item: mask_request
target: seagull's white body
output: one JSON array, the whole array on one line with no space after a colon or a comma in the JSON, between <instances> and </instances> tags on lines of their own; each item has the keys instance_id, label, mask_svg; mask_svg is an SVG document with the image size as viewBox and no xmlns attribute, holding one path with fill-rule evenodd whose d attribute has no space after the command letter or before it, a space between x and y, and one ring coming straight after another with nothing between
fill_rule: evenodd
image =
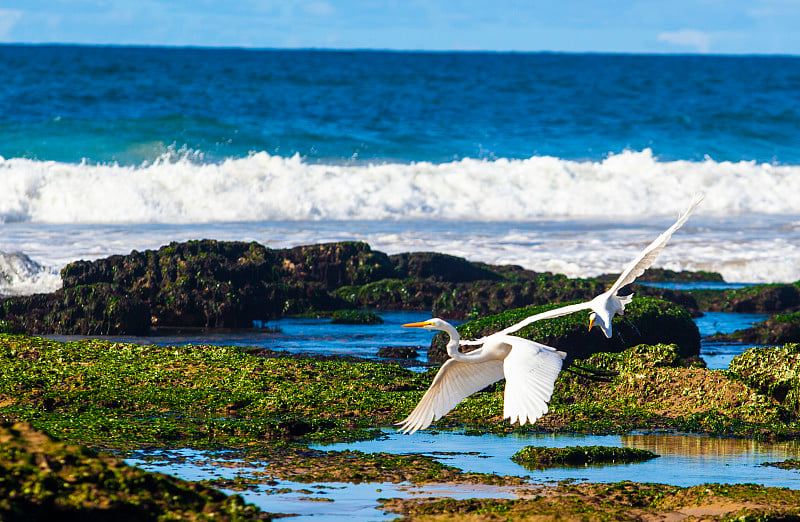
<instances>
[{"instance_id":1,"label":"seagull's white body","mask_svg":"<svg viewBox=\"0 0 800 522\"><path fill-rule=\"evenodd\" d=\"M504 417L521 425L533 423L548 411L547 403L552 395L555 381L560 371L566 354L551 347L515 336L496 334L486 338L481 348L468 353L462 353L458 350L460 337L455 328L440 318L422 322L403 325L445 331L450 337L447 348L450 359L445 362L415 409L399 424L401 432L410 433L427 428L434 421L442 417L468 396L505 377L506 381L504 397Z\"/></svg>"},{"instance_id":2,"label":"seagull's white body","mask_svg":"<svg viewBox=\"0 0 800 522\"><path fill-rule=\"evenodd\" d=\"M653 241L628 264L614 283L607 291L586 302L569 305L533 315L492 335L505 335L515 332L536 321L563 316L582 310L591 310L589 329L596 323L608 339L612 336L612 320L615 314L622 315L625 307L632 298L632 294L624 296L617 295L620 289L631 283L652 265L671 237L688 219L691 214L703 199L703 195L696 195L688 209L681 215L675 223ZM488 336L479 339L461 341L460 345L478 345L488 341Z\"/></svg>"}]
</instances>

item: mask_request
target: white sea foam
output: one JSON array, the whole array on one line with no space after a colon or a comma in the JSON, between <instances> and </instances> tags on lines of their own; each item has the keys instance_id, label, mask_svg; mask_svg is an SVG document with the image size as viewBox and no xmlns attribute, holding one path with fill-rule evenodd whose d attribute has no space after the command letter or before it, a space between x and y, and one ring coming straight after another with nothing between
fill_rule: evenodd
<instances>
[{"instance_id":1,"label":"white sea foam","mask_svg":"<svg viewBox=\"0 0 800 522\"><path fill-rule=\"evenodd\" d=\"M61 281L57 270L43 266L32 260L26 255L20 252L0 252L0 296L21 295L43 292L53 292L61 286Z\"/></svg>"},{"instance_id":2,"label":"white sea foam","mask_svg":"<svg viewBox=\"0 0 800 522\"><path fill-rule=\"evenodd\" d=\"M698 191L708 195L697 214L720 215L795 213L800 199L800 166L782 166L752 162L660 161L648 150L613 155L602 161L572 161L551 157L535 157L524 160L484 160L468 159L441 164L423 162L409 163L330 165L310 163L297 156L288 158L261 153L212 165L166 156L151 164L134 167L111 165L75 164L23 159L0 159L0 222L73 223L192 223L281 220L387 220L422 219L489 221L529 221L541 218L606 216L619 217L673 215Z\"/></svg>"}]
</instances>

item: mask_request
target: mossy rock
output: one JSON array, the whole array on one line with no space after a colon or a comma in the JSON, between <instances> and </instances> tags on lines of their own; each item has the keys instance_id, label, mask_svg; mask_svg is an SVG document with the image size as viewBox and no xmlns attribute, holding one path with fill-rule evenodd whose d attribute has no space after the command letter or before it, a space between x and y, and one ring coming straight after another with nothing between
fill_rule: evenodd
<instances>
[{"instance_id":1,"label":"mossy rock","mask_svg":"<svg viewBox=\"0 0 800 522\"><path fill-rule=\"evenodd\" d=\"M383 324L383 319L376 313L371 311L355 310L338 310L333 313L331 320L331 323L338 324L353 324L370 325Z\"/></svg>"},{"instance_id":2,"label":"mossy rock","mask_svg":"<svg viewBox=\"0 0 800 522\"><path fill-rule=\"evenodd\" d=\"M150 330L150 308L147 303L135 297L128 297L117 285L106 283L95 283L67 288L62 288L51 294L39 294L10 298L3 301L0 316L5 318L4 322L11 326L11 330L2 333L17 333L24 331L92 335L117 335L121 334L146 335Z\"/></svg>"},{"instance_id":3,"label":"mossy rock","mask_svg":"<svg viewBox=\"0 0 800 522\"><path fill-rule=\"evenodd\" d=\"M796 471L800 471L800 460L791 458L783 461L771 462L765 462L760 465L765 466L775 467L780 469Z\"/></svg>"},{"instance_id":4,"label":"mossy rock","mask_svg":"<svg viewBox=\"0 0 800 522\"><path fill-rule=\"evenodd\" d=\"M675 368L682 367L685 360L681 358L678 345L672 344L660 344L652 345L642 344L626 349L622 352L614 353L603 352L594 354L583 361L591 367L606 371L622 373L634 373L657 368Z\"/></svg>"},{"instance_id":5,"label":"mossy rock","mask_svg":"<svg viewBox=\"0 0 800 522\"><path fill-rule=\"evenodd\" d=\"M800 414L800 344L787 344L781 347L767 347L753 348L734 358L729 365L729 374L749 385L755 389L779 402L795 415Z\"/></svg>"},{"instance_id":6,"label":"mossy rock","mask_svg":"<svg viewBox=\"0 0 800 522\"><path fill-rule=\"evenodd\" d=\"M638 277L636 281L643 282L725 282L720 273L708 271L675 271L667 269L651 267ZM598 279L605 282L615 282L620 275L616 273L614 274L605 274L598 276Z\"/></svg>"},{"instance_id":7,"label":"mossy rock","mask_svg":"<svg viewBox=\"0 0 800 522\"><path fill-rule=\"evenodd\" d=\"M737 289L715 290L692 290L688 291L696 300L700 309L710 311L734 312L739 313L773 313L790 311L800 306L800 281L792 284L772 284L756 285Z\"/></svg>"},{"instance_id":8,"label":"mossy rock","mask_svg":"<svg viewBox=\"0 0 800 522\"><path fill-rule=\"evenodd\" d=\"M363 242L348 241L296 247L275 252L282 257L281 271L285 277L295 281L311 281L321 283L329 290L343 286L361 285L395 276L394 266L385 253L371 250L370 246Z\"/></svg>"},{"instance_id":9,"label":"mossy rock","mask_svg":"<svg viewBox=\"0 0 800 522\"><path fill-rule=\"evenodd\" d=\"M65 444L35 430L27 423L0 425L0 512L0 520L108 520L131 521L182 520L218 520L222 521L271 520L270 516L251 505L246 505L239 496L228 496L217 490L162 474L146 472L128 465L116 458L100 457L84 447Z\"/></svg>"},{"instance_id":10,"label":"mossy rock","mask_svg":"<svg viewBox=\"0 0 800 522\"><path fill-rule=\"evenodd\" d=\"M416 347L410 346L388 346L378 349L376 356L391 359L414 359L418 357L418 351Z\"/></svg>"},{"instance_id":11,"label":"mossy rock","mask_svg":"<svg viewBox=\"0 0 800 522\"><path fill-rule=\"evenodd\" d=\"M569 361L586 358L595 353L604 352L620 352L628 348L642 344L676 344L679 348L679 357L685 358L699 355L700 343L699 332L689 313L675 304L652 298L643 297L634 299L626 308L625 316L616 316L613 321L613 336L608 340L598 328L587 330L589 310L578 312L562 317L536 322L513 334L545 344L567 352ZM549 305L515 309L465 323L456 328L463 339L473 339L490 334L512 325L532 315L571 303ZM440 333L435 336L429 349L428 360L434 363L440 363L446 360L446 334Z\"/></svg>"},{"instance_id":12,"label":"mossy rock","mask_svg":"<svg viewBox=\"0 0 800 522\"><path fill-rule=\"evenodd\" d=\"M718 335L714 336L714 340L732 340L743 343L752 344L782 345L789 343L800 343L800 311L789 313L773 315L765 321L757 324L749 328L741 330L725 335Z\"/></svg>"},{"instance_id":13,"label":"mossy rock","mask_svg":"<svg viewBox=\"0 0 800 522\"><path fill-rule=\"evenodd\" d=\"M577 446L558 448L527 446L512 455L511 460L529 469L540 469L553 467L618 464L626 464L644 461L659 457L659 455L651 451L633 448L621 447L593 446Z\"/></svg>"},{"instance_id":14,"label":"mossy rock","mask_svg":"<svg viewBox=\"0 0 800 522\"><path fill-rule=\"evenodd\" d=\"M487 280L496 281L504 278L486 265L474 263L460 257L432 252L417 252L413 253L404 253L388 256L394 266L399 278L424 279L432 279L437 281L456 282L465 282L481 280Z\"/></svg>"}]
</instances>

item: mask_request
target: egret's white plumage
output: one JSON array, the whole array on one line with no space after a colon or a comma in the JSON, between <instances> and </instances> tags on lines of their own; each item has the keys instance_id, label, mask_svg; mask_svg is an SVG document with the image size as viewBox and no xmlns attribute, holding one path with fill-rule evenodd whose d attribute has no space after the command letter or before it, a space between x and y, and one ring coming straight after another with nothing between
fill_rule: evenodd
<instances>
[{"instance_id":1,"label":"egret's white plumage","mask_svg":"<svg viewBox=\"0 0 800 522\"><path fill-rule=\"evenodd\" d=\"M444 320L434 318L427 321L403 325L409 327L417 327L445 331L450 337L446 350L451 358L443 364L431 385L410 415L398 424L404 433L412 433L425 428L446 414L467 397L493 383L505 378L504 415L511 423L518 422L522 425L534 422L548 411L547 403L551 398L555 381L560 371L566 354L551 347L518 337L506 335L494 335L487 337L481 348L468 353L460 353L458 349L460 337L455 328Z\"/></svg>"},{"instance_id":2,"label":"egret's white plumage","mask_svg":"<svg viewBox=\"0 0 800 522\"><path fill-rule=\"evenodd\" d=\"M691 214L703 199L703 194L698 194L693 199L688 209L679 217L675 223L653 241L628 264L614 283L607 291L586 302L569 305L533 315L492 335L506 335L517 331L534 322L566 315L583 310L591 310L589 328L597 324L608 339L612 334L612 320L615 314L623 314L625 306L631 301L633 295L617 296L619 290L631 283L652 265L671 237L688 219ZM476 345L483 344L489 337L484 337L479 339L461 341L460 345Z\"/></svg>"}]
</instances>

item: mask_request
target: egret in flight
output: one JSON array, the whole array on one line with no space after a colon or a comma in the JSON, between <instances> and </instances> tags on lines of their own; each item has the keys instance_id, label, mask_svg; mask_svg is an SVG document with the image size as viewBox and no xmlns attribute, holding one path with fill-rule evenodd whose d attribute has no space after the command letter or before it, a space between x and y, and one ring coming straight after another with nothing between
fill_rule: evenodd
<instances>
[{"instance_id":1,"label":"egret in flight","mask_svg":"<svg viewBox=\"0 0 800 522\"><path fill-rule=\"evenodd\" d=\"M446 332L450 338L446 348L450 358L441 367L431 385L415 408L406 419L399 423L402 433L412 433L428 427L432 422L441 418L467 397L502 379L506 379L503 414L512 424L518 421L520 425L533 423L548 411L547 403L550 399L566 353L545 345L519 337L500 334L495 334L485 338L482 347L467 353L460 353L459 348L460 335L452 325L438 318L434 318L426 321L404 324L403 327L415 327Z\"/></svg>"},{"instance_id":2,"label":"egret in flight","mask_svg":"<svg viewBox=\"0 0 800 522\"><path fill-rule=\"evenodd\" d=\"M583 310L593 310L589 316L589 330L597 324L608 339L612 334L612 320L615 314L622 315L625 307L631 300L633 294L622 296L618 295L619 290L631 283L647 269L652 265L671 237L687 220L691 214L703 199L704 195L698 194L693 199L688 209L679 217L675 223L653 241L628 264L614 283L607 291L586 302L569 305L533 315L492 335L506 335L517 331L534 322L566 315ZM489 336L474 340L466 340L460 341L460 345L479 345L487 341Z\"/></svg>"}]
</instances>

